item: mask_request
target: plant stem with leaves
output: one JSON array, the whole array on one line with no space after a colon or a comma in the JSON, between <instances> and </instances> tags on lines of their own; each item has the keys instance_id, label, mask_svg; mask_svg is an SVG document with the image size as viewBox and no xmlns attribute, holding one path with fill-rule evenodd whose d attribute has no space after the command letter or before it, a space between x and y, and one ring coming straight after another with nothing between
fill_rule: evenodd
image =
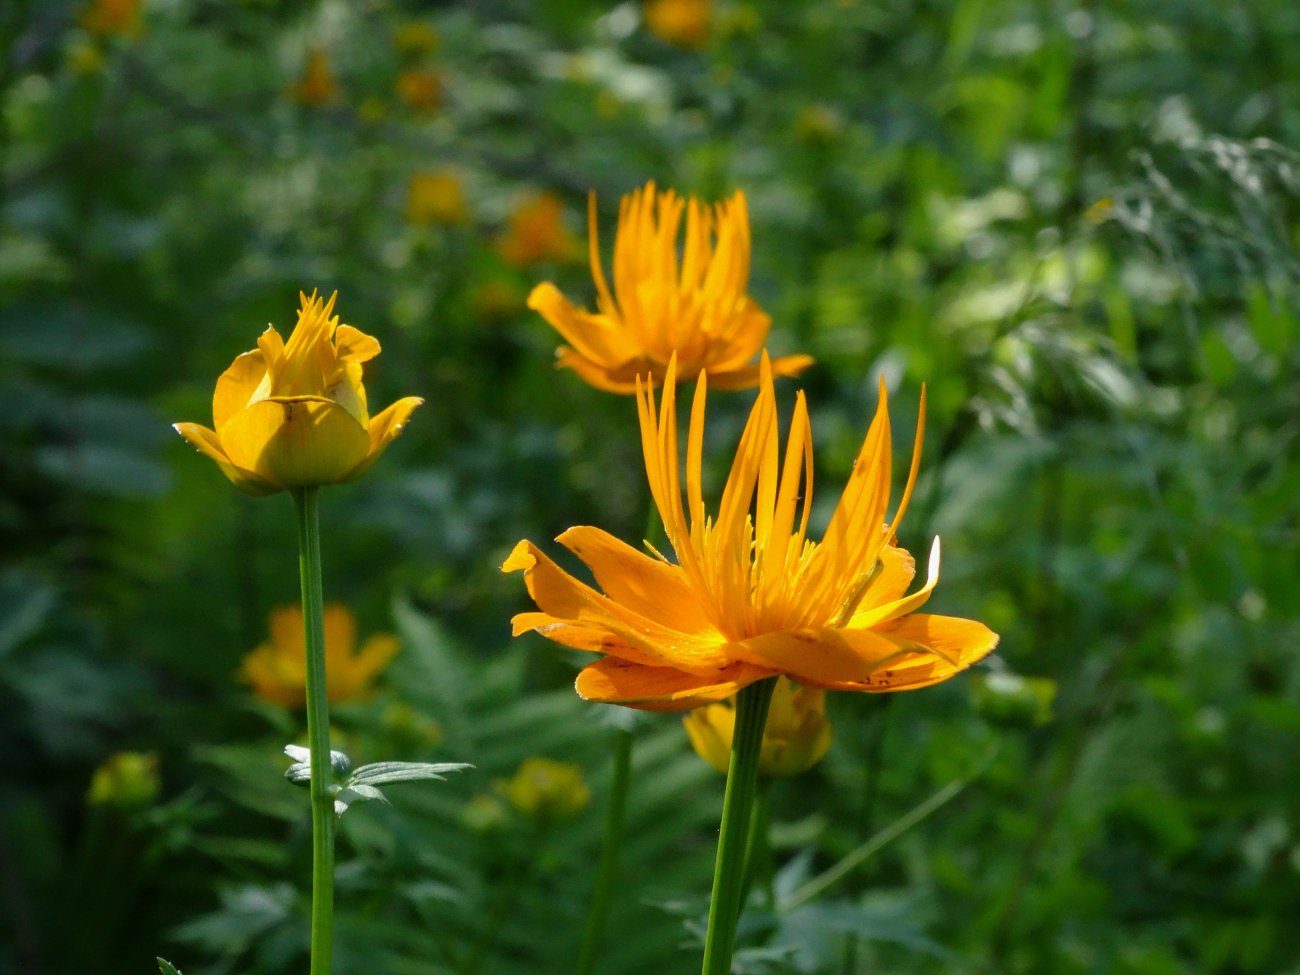
<instances>
[{"instance_id":1,"label":"plant stem with leaves","mask_svg":"<svg viewBox=\"0 0 1300 975\"><path fill-rule=\"evenodd\" d=\"M335 827L334 799L331 787L332 775L326 675L318 497L318 487L306 487L293 490L298 526L300 580L305 631L307 716L310 753L310 791L313 843L313 865L310 975L330 975L332 949L334 837Z\"/></svg>"}]
</instances>

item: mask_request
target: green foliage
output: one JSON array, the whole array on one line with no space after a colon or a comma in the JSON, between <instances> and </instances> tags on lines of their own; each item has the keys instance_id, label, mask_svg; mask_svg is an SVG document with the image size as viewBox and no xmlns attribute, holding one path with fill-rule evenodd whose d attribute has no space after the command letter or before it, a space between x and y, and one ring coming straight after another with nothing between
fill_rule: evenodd
<instances>
[{"instance_id":1,"label":"green foliage","mask_svg":"<svg viewBox=\"0 0 1300 975\"><path fill-rule=\"evenodd\" d=\"M1085 3L718 0L707 45L688 51L651 35L636 4L143 3L138 31L97 33L83 15L91 0L0 4L0 876L0 971L135 972L178 956L189 975L266 975L303 968L310 856L306 794L285 784L280 745L303 734L301 714L258 700L233 675L277 606L297 600L289 501L243 498L167 429L176 420L208 421L214 379L269 321L287 327L299 289L339 290L341 312L385 345L366 384L374 404L417 393L429 401L369 476L323 494L326 594L354 608L363 634L393 628L404 644L375 697L335 707L336 739L359 767L338 773L347 799L464 761L475 768L341 818L337 972L563 972L581 934L609 779L610 720L572 694L573 655L532 636L510 641L507 619L527 606L518 578L497 572L512 543L592 523L635 543L647 506L632 406L552 369L557 336L524 306L530 287L549 279L581 304L594 295L584 253L514 266L499 248L516 205L543 190L561 199L566 229L581 241L592 188L607 262L619 196L649 179L714 198L743 187L753 222L753 295L773 315L772 352L814 354L807 388L817 449L818 524L852 464L882 373L890 386L897 442L907 442L922 381L929 401L924 464L902 542L915 552L941 533L946 557L935 609L983 619L1002 634L998 665L912 696L831 696L835 744L822 766L773 790L773 892L755 884L737 962L746 972L1241 975L1297 971L1300 776L1296 764L1300 580L1299 103L1300 8L1291 3ZM631 975L690 967L704 910L723 783L690 752L675 718L639 717L621 887L598 970ZM495 786L535 755L579 765L594 796L571 820L529 820ZM112 754L156 753L162 798L142 809L88 805L91 776ZM408 219L410 176L446 168L461 180L464 219ZM751 399L744 392L711 398L708 453L716 483ZM782 901L879 835L884 841L822 895L787 911ZM338 89L320 103L295 95L311 50L325 53ZM411 67L438 74L442 100L414 105L397 87ZM435 47L393 43L410 21L434 28ZM959 782L959 794L904 830L918 804Z\"/></svg>"}]
</instances>

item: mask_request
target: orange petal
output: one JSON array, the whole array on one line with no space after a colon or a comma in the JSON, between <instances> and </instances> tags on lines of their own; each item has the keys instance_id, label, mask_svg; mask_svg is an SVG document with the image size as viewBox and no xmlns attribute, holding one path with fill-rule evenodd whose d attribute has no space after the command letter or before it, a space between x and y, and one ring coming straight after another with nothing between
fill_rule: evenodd
<instances>
[{"instance_id":1,"label":"orange petal","mask_svg":"<svg viewBox=\"0 0 1300 975\"><path fill-rule=\"evenodd\" d=\"M828 689L882 692L920 689L943 681L983 659L996 647L999 637L980 622L968 619L927 614L914 614L883 627L880 632L909 649L906 655L884 665L867 682L827 683L819 685Z\"/></svg>"},{"instance_id":2,"label":"orange petal","mask_svg":"<svg viewBox=\"0 0 1300 975\"><path fill-rule=\"evenodd\" d=\"M237 466L228 458L215 432L199 424L185 422L174 424L174 429L192 446L203 454L216 462L226 477L238 488L252 495L265 495L277 492L280 487L267 481L252 471Z\"/></svg>"},{"instance_id":3,"label":"orange petal","mask_svg":"<svg viewBox=\"0 0 1300 975\"><path fill-rule=\"evenodd\" d=\"M585 358L611 367L634 357L638 354L622 329L616 327L613 320L603 315L593 315L576 308L552 283L546 282L534 287L527 300L528 307L537 312L571 345Z\"/></svg>"},{"instance_id":4,"label":"orange petal","mask_svg":"<svg viewBox=\"0 0 1300 975\"><path fill-rule=\"evenodd\" d=\"M581 559L592 572L598 586L609 598L650 619L672 619L674 629L694 633L716 633L680 567L646 555L600 529L587 526L573 527L556 539Z\"/></svg>"},{"instance_id":5,"label":"orange petal","mask_svg":"<svg viewBox=\"0 0 1300 975\"><path fill-rule=\"evenodd\" d=\"M346 606L339 604L327 604L323 610L323 629L327 666L341 665L352 657L356 642L356 618ZM298 616L300 625L302 617Z\"/></svg>"},{"instance_id":6,"label":"orange petal","mask_svg":"<svg viewBox=\"0 0 1300 975\"><path fill-rule=\"evenodd\" d=\"M703 639L637 613L573 578L529 541L520 542L501 568L506 572L524 570L526 585L535 603L551 620L535 624L543 635L550 637L553 631L558 643L578 638L573 631L560 639L566 628L577 628L576 633L588 639L601 631L613 638L611 647L625 646L660 664L693 672L709 673L726 662L717 639Z\"/></svg>"},{"instance_id":7,"label":"orange petal","mask_svg":"<svg viewBox=\"0 0 1300 975\"><path fill-rule=\"evenodd\" d=\"M584 356L580 353L566 346L557 351L556 368L570 368L584 381L595 388L608 392L627 395L635 393L635 378L624 380L615 375L610 369Z\"/></svg>"},{"instance_id":8,"label":"orange petal","mask_svg":"<svg viewBox=\"0 0 1300 975\"><path fill-rule=\"evenodd\" d=\"M238 356L217 382L213 400L214 428L219 432L231 416L245 408L265 377L267 369L265 358L260 348Z\"/></svg>"},{"instance_id":9,"label":"orange petal","mask_svg":"<svg viewBox=\"0 0 1300 975\"><path fill-rule=\"evenodd\" d=\"M939 539L936 537L933 543L930 556L926 583L916 593L872 606L863 601L861 610L855 613L849 623L850 628L858 629L875 627L915 611L927 601L939 579L940 555Z\"/></svg>"},{"instance_id":10,"label":"orange petal","mask_svg":"<svg viewBox=\"0 0 1300 975\"><path fill-rule=\"evenodd\" d=\"M312 397L261 400L233 416L223 428L221 442L233 464L254 472L265 481L282 489L337 483L346 479L366 456L370 447L370 435L346 409L329 400Z\"/></svg>"},{"instance_id":11,"label":"orange petal","mask_svg":"<svg viewBox=\"0 0 1300 975\"><path fill-rule=\"evenodd\" d=\"M369 421L369 449L364 459L343 479L350 481L360 477L375 463L391 443L402 431L414 410L424 403L421 397L404 397L391 405Z\"/></svg>"},{"instance_id":12,"label":"orange petal","mask_svg":"<svg viewBox=\"0 0 1300 975\"><path fill-rule=\"evenodd\" d=\"M701 676L665 667L647 667L611 658L605 658L581 670L575 685L578 695L589 701L618 704L649 711L681 711L722 700L736 693L744 687L772 673L740 662L715 670L710 676Z\"/></svg>"},{"instance_id":13,"label":"orange petal","mask_svg":"<svg viewBox=\"0 0 1300 975\"><path fill-rule=\"evenodd\" d=\"M589 625L562 620L544 613L532 612L516 614L512 619L512 636L518 636L533 630L552 641L574 649L603 654L647 666L661 666L662 662L658 657L640 651L615 635L607 628L596 625Z\"/></svg>"},{"instance_id":14,"label":"orange petal","mask_svg":"<svg viewBox=\"0 0 1300 975\"><path fill-rule=\"evenodd\" d=\"M775 632L754 637L729 645L727 649L737 657L754 665L784 674L801 683L823 686L827 683L861 682L870 679L878 668L895 660L904 650L899 641L873 630L846 630L827 627Z\"/></svg>"},{"instance_id":15,"label":"orange petal","mask_svg":"<svg viewBox=\"0 0 1300 975\"><path fill-rule=\"evenodd\" d=\"M760 364L756 364L724 369L708 369L710 385L715 389L730 390L748 389L758 385L760 377ZM773 376L796 377L813 363L815 359L806 355L791 355L770 360Z\"/></svg>"}]
</instances>

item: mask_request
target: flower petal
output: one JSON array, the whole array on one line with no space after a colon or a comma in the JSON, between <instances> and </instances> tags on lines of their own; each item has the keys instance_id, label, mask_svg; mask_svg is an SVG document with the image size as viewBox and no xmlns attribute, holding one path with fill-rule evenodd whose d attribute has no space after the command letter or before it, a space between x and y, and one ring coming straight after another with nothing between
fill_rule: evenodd
<instances>
[{"instance_id":1,"label":"flower petal","mask_svg":"<svg viewBox=\"0 0 1300 975\"><path fill-rule=\"evenodd\" d=\"M260 348L238 356L227 370L218 378L213 400L213 410L214 428L219 432L232 416L246 407L266 376L267 369L265 356Z\"/></svg>"},{"instance_id":2,"label":"flower petal","mask_svg":"<svg viewBox=\"0 0 1300 975\"><path fill-rule=\"evenodd\" d=\"M588 701L617 704L649 711L681 711L722 700L736 693L744 687L773 673L741 663L735 663L714 671L711 676L702 676L666 667L647 667L607 657L587 667L579 674L575 686L579 696Z\"/></svg>"},{"instance_id":3,"label":"flower petal","mask_svg":"<svg viewBox=\"0 0 1300 975\"><path fill-rule=\"evenodd\" d=\"M978 662L993 651L1000 637L981 622L968 619L927 614L913 614L882 628L882 634L908 648L906 655L884 665L868 682L828 683L820 685L828 689L879 692L920 689L942 681Z\"/></svg>"},{"instance_id":4,"label":"flower petal","mask_svg":"<svg viewBox=\"0 0 1300 975\"><path fill-rule=\"evenodd\" d=\"M570 368L588 384L603 391L626 395L636 393L635 372L631 379L624 380L608 368L584 356L575 350L563 345L557 352L556 368Z\"/></svg>"},{"instance_id":5,"label":"flower petal","mask_svg":"<svg viewBox=\"0 0 1300 975\"><path fill-rule=\"evenodd\" d=\"M642 553L602 530L587 526L570 528L556 539L582 560L592 572L598 586L611 599L650 619L673 621L673 628L689 633L716 634L680 567Z\"/></svg>"},{"instance_id":6,"label":"flower petal","mask_svg":"<svg viewBox=\"0 0 1300 975\"><path fill-rule=\"evenodd\" d=\"M174 424L174 429L192 446L203 454L216 462L226 477L238 488L252 495L266 495L280 491L280 486L269 482L252 471L239 467L232 462L226 454L215 431L195 423L184 422Z\"/></svg>"},{"instance_id":7,"label":"flower petal","mask_svg":"<svg viewBox=\"0 0 1300 975\"><path fill-rule=\"evenodd\" d=\"M348 481L354 480L366 472L379 458L391 443L402 431L414 410L423 404L424 400L419 397L405 397L392 404L369 421L369 449L364 459L342 479Z\"/></svg>"},{"instance_id":8,"label":"flower petal","mask_svg":"<svg viewBox=\"0 0 1300 975\"><path fill-rule=\"evenodd\" d=\"M315 397L261 400L230 418L222 431L221 443L234 465L254 472L264 480L282 489L337 483L346 479L366 456L370 448L370 435L347 410L332 401Z\"/></svg>"},{"instance_id":9,"label":"flower petal","mask_svg":"<svg viewBox=\"0 0 1300 975\"><path fill-rule=\"evenodd\" d=\"M527 306L538 313L571 345L585 358L612 368L638 355L640 351L630 342L625 330L619 327L617 321L600 314L594 315L577 308L551 282L544 282L533 289L527 300Z\"/></svg>"},{"instance_id":10,"label":"flower petal","mask_svg":"<svg viewBox=\"0 0 1300 975\"><path fill-rule=\"evenodd\" d=\"M800 683L824 686L829 683L847 683L868 681L879 667L895 659L902 649L899 641L873 630L848 630L826 627L774 632L749 638L729 645L727 649L732 655L751 664L784 674Z\"/></svg>"},{"instance_id":11,"label":"flower petal","mask_svg":"<svg viewBox=\"0 0 1300 975\"><path fill-rule=\"evenodd\" d=\"M590 643L603 633L612 638L608 645L583 645L579 648L621 655L618 648L628 647L643 659L653 660L662 665L702 674L712 673L729 659L721 653L722 642L717 637L702 639L697 635L683 632L639 614L573 578L529 541L520 541L501 569L505 572L524 570L528 591L543 614L522 614L526 624L516 617L515 628L516 636L522 629L535 628L543 635L567 645L579 645L579 639Z\"/></svg>"},{"instance_id":12,"label":"flower petal","mask_svg":"<svg viewBox=\"0 0 1300 975\"><path fill-rule=\"evenodd\" d=\"M365 362L377 356L381 350L378 340L354 327L343 323L337 327L333 336L337 359L359 363Z\"/></svg>"},{"instance_id":13,"label":"flower petal","mask_svg":"<svg viewBox=\"0 0 1300 975\"><path fill-rule=\"evenodd\" d=\"M759 384L760 372L760 364L756 363L732 368L718 369L708 368L711 388L725 390L739 390L751 388ZM808 355L791 355L770 360L773 376L796 377L816 361Z\"/></svg>"},{"instance_id":14,"label":"flower petal","mask_svg":"<svg viewBox=\"0 0 1300 975\"><path fill-rule=\"evenodd\" d=\"M894 599L883 603L879 602L873 606L864 599L859 610L855 613L848 624L849 628L858 629L877 627L881 624L900 617L919 609L928 599L939 579L940 555L940 544L937 536L932 545L927 574L927 580L923 587L915 593L904 597L901 593ZM884 595L883 590L877 589L878 595ZM881 557L884 563L884 554L886 550L882 550ZM876 583L881 581L877 576Z\"/></svg>"}]
</instances>

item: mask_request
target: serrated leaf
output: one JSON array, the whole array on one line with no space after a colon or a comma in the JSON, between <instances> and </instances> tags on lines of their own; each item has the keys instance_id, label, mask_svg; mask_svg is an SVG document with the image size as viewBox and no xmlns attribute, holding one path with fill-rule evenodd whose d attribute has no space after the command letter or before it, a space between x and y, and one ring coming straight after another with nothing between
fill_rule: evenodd
<instances>
[{"instance_id":1,"label":"serrated leaf","mask_svg":"<svg viewBox=\"0 0 1300 975\"><path fill-rule=\"evenodd\" d=\"M168 961L158 957L156 959L159 969L160 975L183 975L180 971Z\"/></svg>"},{"instance_id":2,"label":"serrated leaf","mask_svg":"<svg viewBox=\"0 0 1300 975\"><path fill-rule=\"evenodd\" d=\"M351 785L338 791L335 796L334 807L336 815L342 816L354 802L374 800L389 804L387 799L379 789L373 786L361 784L362 785Z\"/></svg>"},{"instance_id":3,"label":"serrated leaf","mask_svg":"<svg viewBox=\"0 0 1300 975\"><path fill-rule=\"evenodd\" d=\"M352 788L361 784L369 784L373 785L425 780L446 780L443 773L459 771L474 767L467 763L422 763L389 761L369 764L358 768L348 780L347 787Z\"/></svg>"}]
</instances>

